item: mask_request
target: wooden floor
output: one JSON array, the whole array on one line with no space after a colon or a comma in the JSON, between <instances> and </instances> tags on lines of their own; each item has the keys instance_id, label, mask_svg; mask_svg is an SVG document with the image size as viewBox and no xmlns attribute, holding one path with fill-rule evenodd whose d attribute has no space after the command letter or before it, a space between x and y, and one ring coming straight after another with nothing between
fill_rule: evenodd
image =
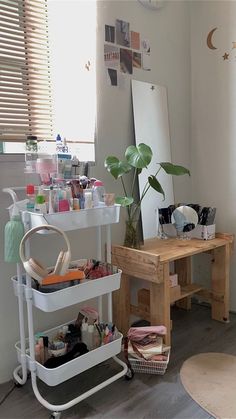
<instances>
[{"instance_id":1,"label":"wooden floor","mask_svg":"<svg viewBox=\"0 0 236 419\"><path fill-rule=\"evenodd\" d=\"M121 379L72 408L62 413L62 418L91 418L96 419L100 418L115 419L127 418L144 419L163 419L167 418L192 419L208 419L212 417L197 405L184 390L181 384L179 374L182 362L194 354L202 352L223 352L236 355L236 315L231 313L231 323L223 324L210 319L210 308L193 304L191 312L187 312L173 307L172 317L173 321L172 348L170 362L166 374L162 376L136 374L133 380L127 382ZM97 384L120 368L112 362L108 361L59 386L55 387L47 387L40 382L39 386L43 396L53 403L61 403L70 400L86 389ZM29 379L27 383L23 388L15 388L0 407L0 418L42 419L49 417L49 413L36 399L31 388L31 383ZM0 401L11 384L0 385Z\"/></svg>"}]
</instances>

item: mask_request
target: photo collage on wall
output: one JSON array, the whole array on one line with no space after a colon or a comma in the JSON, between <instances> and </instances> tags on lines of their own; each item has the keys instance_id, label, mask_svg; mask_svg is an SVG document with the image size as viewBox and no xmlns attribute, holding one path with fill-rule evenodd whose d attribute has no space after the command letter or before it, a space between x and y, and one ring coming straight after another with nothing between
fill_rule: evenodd
<instances>
[{"instance_id":1,"label":"photo collage on wall","mask_svg":"<svg viewBox=\"0 0 236 419\"><path fill-rule=\"evenodd\" d=\"M105 24L104 62L106 67L107 79L111 86L119 86L119 74L127 74L132 75L135 70L133 69L138 69L147 71L151 71L150 60L150 56L151 50L149 41L146 39L141 39L140 33L130 30L130 23L119 19L116 19L114 26Z\"/></svg>"}]
</instances>

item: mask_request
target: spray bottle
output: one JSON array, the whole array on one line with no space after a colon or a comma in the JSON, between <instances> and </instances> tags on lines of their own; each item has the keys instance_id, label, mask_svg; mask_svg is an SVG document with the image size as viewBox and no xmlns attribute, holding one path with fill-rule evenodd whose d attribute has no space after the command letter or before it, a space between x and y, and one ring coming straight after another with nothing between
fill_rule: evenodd
<instances>
[{"instance_id":1,"label":"spray bottle","mask_svg":"<svg viewBox=\"0 0 236 419\"><path fill-rule=\"evenodd\" d=\"M20 215L19 210L16 203L14 203L10 221L9 220L5 226L4 237L4 258L5 262L12 262L16 263L20 262L19 249L20 243L24 235L24 227Z\"/></svg>"}]
</instances>

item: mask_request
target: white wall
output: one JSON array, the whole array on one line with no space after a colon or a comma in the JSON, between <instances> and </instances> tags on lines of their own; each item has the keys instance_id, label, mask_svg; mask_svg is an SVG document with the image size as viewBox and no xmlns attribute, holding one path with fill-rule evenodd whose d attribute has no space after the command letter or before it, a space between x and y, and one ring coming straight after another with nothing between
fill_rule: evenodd
<instances>
[{"instance_id":1,"label":"white wall","mask_svg":"<svg viewBox=\"0 0 236 419\"><path fill-rule=\"evenodd\" d=\"M150 72L137 71L135 78L145 81L165 85L168 91L171 143L172 147L172 161L190 167L189 143L190 133L190 79L189 28L189 2L166 2L163 8L155 13L146 9L137 1L98 1L98 127L97 166L92 170L92 174L104 179L107 190L118 193L120 189L118 185L104 169L103 164L106 155L111 154L121 156L127 146L133 142L133 128L130 87L128 82L125 89L121 90L107 85L104 73L103 54L104 32L104 24L114 24L116 18L128 20L134 30L139 31L150 40L152 51L152 68ZM14 345L19 336L18 327L17 301L13 295L10 278L15 272L15 267L3 262L3 244L1 239L0 246L1 273L0 278L0 351L1 355L0 364L0 383L10 379L16 360ZM5 186L10 185L15 186L24 184L23 165L18 163L5 163L0 160L0 190ZM60 247L52 238L43 239L36 237L33 243L33 253L46 264L52 264ZM77 309L75 307L48 315L35 310L36 331L64 320L69 320L77 314ZM74 258L87 255L91 255L89 239L93 239L93 231L89 231L87 236L79 232L70 233ZM190 180L186 177L174 179L175 191L175 197L177 201L185 201L190 199ZM1 237L3 237L3 230L8 218L5 209L10 203L9 199L0 192ZM113 241L117 243L122 242L124 231L122 218L121 223L113 228ZM75 250L79 243L82 248L79 254ZM48 240L47 246L42 245L41 240Z\"/></svg>"},{"instance_id":2,"label":"white wall","mask_svg":"<svg viewBox=\"0 0 236 419\"><path fill-rule=\"evenodd\" d=\"M236 120L235 116L236 104L236 68L235 49L232 51L232 42L236 40L236 29L235 25L236 1L193 1L191 5L191 64L192 86L192 132L191 145L192 201L199 202L203 205L216 206L217 210L216 224L218 231L236 233L236 198L235 189L236 167L235 163L236 157ZM236 311L236 265L234 257L232 261L230 293L231 309ZM217 47L216 51L209 49L206 44L207 33L216 26L218 28L213 37L213 44ZM228 61L224 61L222 57L226 51L231 54Z\"/></svg>"}]
</instances>

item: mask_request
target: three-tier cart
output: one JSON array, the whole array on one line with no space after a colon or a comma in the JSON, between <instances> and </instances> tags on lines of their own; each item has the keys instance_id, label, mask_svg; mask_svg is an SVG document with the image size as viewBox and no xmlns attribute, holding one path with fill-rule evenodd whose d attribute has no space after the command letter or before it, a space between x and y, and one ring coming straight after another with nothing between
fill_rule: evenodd
<instances>
[{"instance_id":1,"label":"three-tier cart","mask_svg":"<svg viewBox=\"0 0 236 419\"><path fill-rule=\"evenodd\" d=\"M43 293L33 288L31 278L23 272L22 265L17 263L17 275L12 280L15 294L18 300L19 316L20 342L15 343L19 365L13 372L15 382L22 386L26 383L28 372L30 372L33 391L37 399L43 406L51 411L51 418L59 418L62 412L78 403L122 377L129 377L129 372L125 363L117 357L121 350L122 334L118 333L117 338L111 342L97 348L56 368L49 369L35 360L35 336L33 314L33 306L45 312L51 312L98 297L98 307L99 319L102 320L102 296L107 295L107 321L112 323L112 292L120 288L121 271L111 275L72 286L55 292ZM25 232L34 227L46 224L53 225L65 231L95 227L96 238L97 260L102 260L102 229L105 228L106 244L106 261L111 263L111 225L119 222L120 205L108 206L84 210L50 214L41 214L25 211L21 212ZM55 386L112 357L123 369L111 377L75 398L63 404L57 405L51 404L41 396L37 383L37 377L49 386ZM24 188L6 188L2 191L9 193L14 201L18 200L15 190ZM30 243L28 239L25 244L25 255L30 256ZM53 329L48 330L43 333L50 335L63 326L59 325ZM25 327L26 319L28 324L28 339L25 335ZM24 315L24 306L25 302L27 307L27 320Z\"/></svg>"}]
</instances>

